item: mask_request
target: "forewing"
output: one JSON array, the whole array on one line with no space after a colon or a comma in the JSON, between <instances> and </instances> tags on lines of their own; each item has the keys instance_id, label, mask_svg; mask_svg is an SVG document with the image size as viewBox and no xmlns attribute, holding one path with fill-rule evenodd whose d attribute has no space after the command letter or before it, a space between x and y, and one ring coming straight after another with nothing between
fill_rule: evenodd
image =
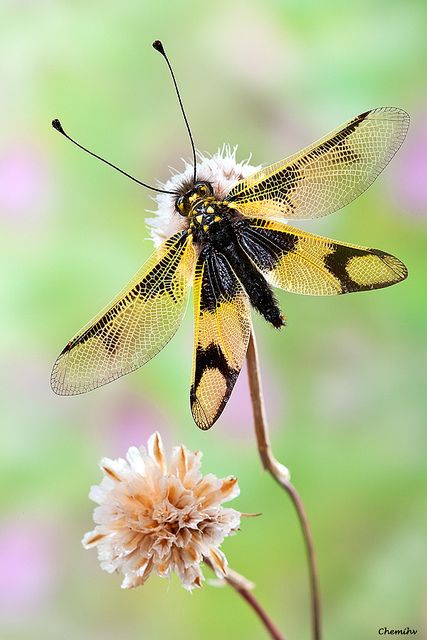
<instances>
[{"instance_id":1,"label":"forewing","mask_svg":"<svg viewBox=\"0 0 427 640\"><path fill-rule=\"evenodd\" d=\"M194 420L201 429L210 429L225 407L238 376L246 354L251 328L249 304L248 299L240 283L225 258L210 247L203 249L197 261L194 288L195 340L193 363L193 375L190 396L191 408Z\"/></svg>"},{"instance_id":2,"label":"forewing","mask_svg":"<svg viewBox=\"0 0 427 640\"><path fill-rule=\"evenodd\" d=\"M368 188L392 158L403 142L409 125L409 115L401 109L385 107L368 111L354 118L302 151L263 169L236 184L226 197L227 201L234 204L243 214L256 217L305 219L324 216L341 208L357 197Z\"/></svg>"},{"instance_id":3,"label":"forewing","mask_svg":"<svg viewBox=\"0 0 427 640\"><path fill-rule=\"evenodd\" d=\"M56 361L52 371L51 386L58 395L72 395L86 392L112 381L140 367L160 351L176 332L185 310L196 258L192 241L182 232L174 235L155 252L114 300L79 332L66 346Z\"/></svg>"},{"instance_id":4,"label":"forewing","mask_svg":"<svg viewBox=\"0 0 427 640\"><path fill-rule=\"evenodd\" d=\"M264 274L270 283L287 291L308 295L331 295L370 290L390 286L406 278L407 270L404 264L397 258L380 250L339 242L305 232L276 221L251 219L239 234L238 243Z\"/></svg>"}]
</instances>

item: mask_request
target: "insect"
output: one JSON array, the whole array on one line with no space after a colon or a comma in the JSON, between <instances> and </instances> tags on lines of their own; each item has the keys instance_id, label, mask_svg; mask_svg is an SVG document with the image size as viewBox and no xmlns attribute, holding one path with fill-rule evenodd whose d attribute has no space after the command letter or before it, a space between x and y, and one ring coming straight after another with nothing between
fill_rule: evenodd
<instances>
[{"instance_id":1,"label":"insect","mask_svg":"<svg viewBox=\"0 0 427 640\"><path fill-rule=\"evenodd\" d=\"M192 176L181 181L177 190L162 190L143 183L87 149L68 136L57 119L52 125L75 144L145 187L168 195L174 207L175 232L164 241L116 298L69 341L54 364L51 379L52 390L61 395L72 395L90 391L140 367L158 353L174 335L184 315L190 287L194 286L194 351L190 400L193 419L201 429L208 429L215 423L227 403L242 366L251 332L251 306L275 328L282 328L285 319L273 292L273 286L298 294L325 296L384 288L407 278L407 269L400 260L384 251L340 242L315 235L285 224L284 220L315 218L329 214L346 205L366 190L391 159L404 140L409 124L409 115L399 108L379 108L362 113L300 152L237 181L224 197L215 181L199 175L196 151L173 71L162 44L157 40L153 45L164 57L169 68L191 143L193 156Z\"/></svg>"}]
</instances>

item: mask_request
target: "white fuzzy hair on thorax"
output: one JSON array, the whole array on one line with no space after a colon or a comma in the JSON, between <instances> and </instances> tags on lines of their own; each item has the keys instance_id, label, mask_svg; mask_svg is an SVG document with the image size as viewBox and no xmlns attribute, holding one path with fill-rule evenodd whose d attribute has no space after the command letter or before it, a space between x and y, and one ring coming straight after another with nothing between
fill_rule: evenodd
<instances>
[{"instance_id":1,"label":"white fuzzy hair on thorax","mask_svg":"<svg viewBox=\"0 0 427 640\"><path fill-rule=\"evenodd\" d=\"M249 164L251 157L238 163L236 159L237 145L233 147L225 143L213 156L206 156L197 151L197 180L211 182L216 200L223 200L234 185L240 180L246 178L261 167ZM169 237L175 233L188 227L188 221L177 212L175 207L176 195L159 193L154 198L158 209L151 211L155 216L146 220L153 241L157 247ZM181 193L185 191L186 185L191 184L193 177L193 165L184 160L184 169L181 173L176 172L160 187L166 190Z\"/></svg>"}]
</instances>

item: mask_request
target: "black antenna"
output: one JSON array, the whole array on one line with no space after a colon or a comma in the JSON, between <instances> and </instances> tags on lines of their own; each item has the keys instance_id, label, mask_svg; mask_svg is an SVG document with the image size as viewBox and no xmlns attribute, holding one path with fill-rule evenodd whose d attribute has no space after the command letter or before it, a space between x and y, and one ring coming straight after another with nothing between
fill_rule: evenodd
<instances>
[{"instance_id":1,"label":"black antenna","mask_svg":"<svg viewBox=\"0 0 427 640\"><path fill-rule=\"evenodd\" d=\"M100 160L111 167L115 169L135 182L147 188L160 193L165 193L173 195L177 195L177 192L168 191L153 187L137 179L129 174L110 162L86 148L70 137L64 130L61 123L57 118L52 121L52 126L75 145L90 155Z\"/></svg>"},{"instance_id":2,"label":"black antenna","mask_svg":"<svg viewBox=\"0 0 427 640\"><path fill-rule=\"evenodd\" d=\"M197 180L196 167L196 152L194 142L191 131L185 112L175 77L174 73L162 43L158 40L155 40L152 45L158 52L160 52L166 61L174 84L177 96L180 106L181 110L186 126L190 140L192 149L194 170L193 178L195 184Z\"/></svg>"}]
</instances>

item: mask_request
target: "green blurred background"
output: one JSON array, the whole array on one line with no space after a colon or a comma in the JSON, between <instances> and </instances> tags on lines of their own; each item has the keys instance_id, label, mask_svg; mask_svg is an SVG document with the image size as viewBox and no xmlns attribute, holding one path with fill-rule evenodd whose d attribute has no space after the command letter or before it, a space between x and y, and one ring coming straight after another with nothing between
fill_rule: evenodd
<instances>
[{"instance_id":1,"label":"green blurred background","mask_svg":"<svg viewBox=\"0 0 427 640\"><path fill-rule=\"evenodd\" d=\"M141 589L121 592L119 578L100 571L95 552L84 552L79 541L91 527L92 505L87 498L89 486L99 481L98 459L123 455L130 444L141 445L155 428L161 430L168 448L177 443L204 450L204 471L239 476L242 496L231 505L243 511L262 511L263 517L244 521L241 532L223 544L231 566L257 583L256 594L291 640L309 639L308 586L303 544L292 505L259 466L244 371L224 415L209 433L199 432L191 420L188 403L192 340L191 312L173 341L145 368L89 395L71 398L56 398L48 387L51 364L68 339L122 287L153 249L143 220L153 205L147 192L71 146L49 127L52 117L61 117L65 127L81 141L145 181L164 180L190 151L167 70L150 42L161 37L173 61L199 150L213 152L224 142L239 145L240 160L252 153L254 164L273 162L309 143L356 114L374 106L401 106L413 116L410 132L402 150L371 189L342 212L303 226L320 234L384 249L399 256L409 267L409 280L393 288L341 298L309 298L279 293L289 324L280 334L255 317L275 454L289 466L308 510L316 542L323 594L325 639L367 640L378 637L378 627L427 629L425 567L426 468L425 401L425 216L427 209L426 1L322 2L301 1L195 2L2 0L0 11L0 157L2 424L0 446L0 638L5 639L112 639L264 638L264 633L250 610L231 589L209 586L190 595L176 582L153 578Z\"/></svg>"}]
</instances>

